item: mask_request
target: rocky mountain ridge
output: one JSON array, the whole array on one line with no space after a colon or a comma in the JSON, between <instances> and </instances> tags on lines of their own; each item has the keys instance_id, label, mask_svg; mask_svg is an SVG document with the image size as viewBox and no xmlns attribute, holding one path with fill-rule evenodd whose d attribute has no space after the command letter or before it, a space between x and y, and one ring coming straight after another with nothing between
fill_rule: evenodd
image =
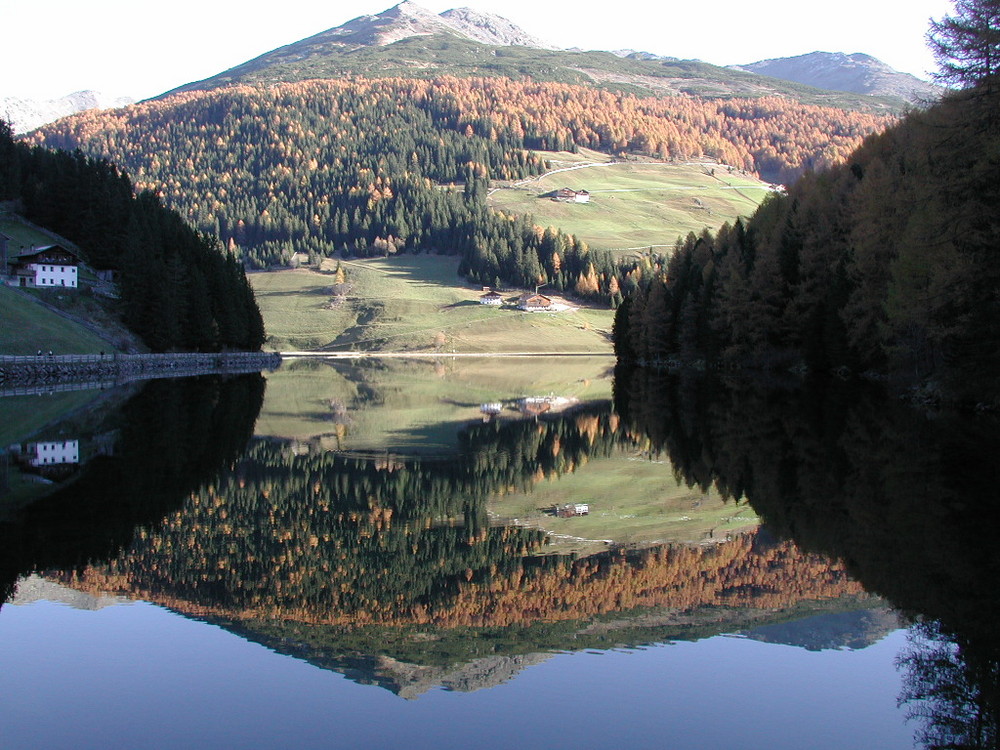
<instances>
[{"instance_id":1,"label":"rocky mountain ridge","mask_svg":"<svg viewBox=\"0 0 1000 750\"><path fill-rule=\"evenodd\" d=\"M488 14L464 7L445 11L439 16L451 25L455 30L476 41L496 46L523 46L541 49L557 49L557 48L529 34L507 19L493 14Z\"/></svg>"},{"instance_id":2,"label":"rocky mountain ridge","mask_svg":"<svg viewBox=\"0 0 1000 750\"><path fill-rule=\"evenodd\" d=\"M755 73L828 90L841 91L865 95L898 97L914 103L936 100L940 96L941 88L909 74L897 71L876 58L862 53L845 54L818 51L798 56L768 59L741 65L729 66L735 69Z\"/></svg>"},{"instance_id":3,"label":"rocky mountain ridge","mask_svg":"<svg viewBox=\"0 0 1000 750\"><path fill-rule=\"evenodd\" d=\"M216 89L241 84L266 87L285 82L352 77L383 78L500 77L593 86L648 96L745 97L779 96L804 103L867 112L900 112L908 105L904 99L826 91L759 74L709 64L696 60L683 60L630 49L607 51L558 48L539 40L505 18L461 7L437 14L407 0L380 13L357 17L343 24L266 53L203 80L187 83L160 96L160 100L178 92Z\"/></svg>"},{"instance_id":4,"label":"rocky mountain ridge","mask_svg":"<svg viewBox=\"0 0 1000 750\"><path fill-rule=\"evenodd\" d=\"M135 102L134 98L113 96L92 90L85 90L72 93L62 97L47 100L17 97L0 97L0 117L9 122L16 134L22 134L65 116L86 110L119 108Z\"/></svg>"},{"instance_id":5,"label":"rocky mountain ridge","mask_svg":"<svg viewBox=\"0 0 1000 750\"><path fill-rule=\"evenodd\" d=\"M267 64L304 59L327 50L332 45L348 51L364 47L383 47L407 38L448 34L479 43L495 46L523 46L541 49L555 49L524 31L507 19L496 15L482 13L469 8L458 8L436 14L409 0L404 1L378 14L359 16L341 25L262 55L249 63Z\"/></svg>"},{"instance_id":6,"label":"rocky mountain ridge","mask_svg":"<svg viewBox=\"0 0 1000 750\"><path fill-rule=\"evenodd\" d=\"M404 1L378 14L359 16L343 24L274 51L288 54L297 49L309 49L317 43L334 43L350 48L365 46L384 46L409 37L449 33L475 41L496 46L516 45L543 48L552 48L529 34L505 18L463 7L436 14L409 0Z\"/></svg>"}]
</instances>

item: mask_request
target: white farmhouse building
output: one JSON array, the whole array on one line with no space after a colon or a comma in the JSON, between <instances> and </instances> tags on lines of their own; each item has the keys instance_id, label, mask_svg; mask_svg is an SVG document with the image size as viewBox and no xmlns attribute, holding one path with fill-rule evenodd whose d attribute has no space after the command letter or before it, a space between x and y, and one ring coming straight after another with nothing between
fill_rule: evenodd
<instances>
[{"instance_id":1,"label":"white farmhouse building","mask_svg":"<svg viewBox=\"0 0 1000 750\"><path fill-rule=\"evenodd\" d=\"M50 245L25 250L10 260L12 282L18 286L46 288L78 288L78 258L71 252L59 245Z\"/></svg>"},{"instance_id":2,"label":"white farmhouse building","mask_svg":"<svg viewBox=\"0 0 1000 750\"><path fill-rule=\"evenodd\" d=\"M35 467L70 464L78 464L80 460L79 440L68 440L66 441L44 442L33 443L27 446L30 464Z\"/></svg>"}]
</instances>

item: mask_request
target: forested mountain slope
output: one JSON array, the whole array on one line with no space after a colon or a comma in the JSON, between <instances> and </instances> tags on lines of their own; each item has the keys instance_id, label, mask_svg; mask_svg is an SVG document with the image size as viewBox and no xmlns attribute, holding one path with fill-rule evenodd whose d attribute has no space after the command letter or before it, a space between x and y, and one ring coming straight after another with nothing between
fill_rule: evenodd
<instances>
[{"instance_id":1,"label":"forested mountain slope","mask_svg":"<svg viewBox=\"0 0 1000 750\"><path fill-rule=\"evenodd\" d=\"M701 360L729 366L806 367L819 370L842 367L857 371L887 371L929 382L953 399L995 401L1000 400L1000 212L1000 180L1000 92L992 79L952 95L930 110L914 113L881 135L872 136L844 164L804 177L784 196L773 196L747 223L723 228L717 235L689 236L661 275L618 309L615 333L616 349L621 360L648 363Z\"/></svg>"},{"instance_id":2,"label":"forested mountain slope","mask_svg":"<svg viewBox=\"0 0 1000 750\"><path fill-rule=\"evenodd\" d=\"M227 348L258 350L264 339L263 323L242 267L233 256L220 253L216 238L192 230L177 213L164 207L157 196L146 190L136 196L130 179L109 162L74 153L54 151L14 141L9 127L0 121L0 200L11 201L29 220L54 231L80 246L84 261L97 268L119 271L121 312L125 324L156 352L175 349L211 351Z\"/></svg>"},{"instance_id":3,"label":"forested mountain slope","mask_svg":"<svg viewBox=\"0 0 1000 750\"><path fill-rule=\"evenodd\" d=\"M617 269L609 256L592 253L571 237L534 227L530 219L504 217L486 209L485 194L489 179L512 179L542 172L544 165L526 149L571 149L582 146L616 152L635 152L665 159L709 158L779 180L841 160L867 134L886 126L888 118L803 105L778 98L708 101L687 97L642 98L564 84L473 78L445 78L428 81L404 79L321 81L184 94L114 112L81 114L44 128L32 136L32 142L109 157L136 175L139 187L156 191L199 229L214 233L253 267L286 265L294 251L322 255L345 251L361 255L423 249L464 255L463 272L488 284L500 281L526 286L543 283L609 298L617 294L629 269Z\"/></svg>"}]
</instances>

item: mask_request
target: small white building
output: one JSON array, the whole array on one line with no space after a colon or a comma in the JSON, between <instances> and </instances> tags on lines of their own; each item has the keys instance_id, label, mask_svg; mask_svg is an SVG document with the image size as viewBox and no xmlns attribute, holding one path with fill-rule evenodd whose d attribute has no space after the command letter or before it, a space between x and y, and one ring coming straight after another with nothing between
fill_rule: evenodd
<instances>
[{"instance_id":1,"label":"small white building","mask_svg":"<svg viewBox=\"0 0 1000 750\"><path fill-rule=\"evenodd\" d=\"M78 464L80 460L79 440L66 440L68 441L40 442L26 445L30 464L35 467L39 467L70 464Z\"/></svg>"},{"instance_id":2,"label":"small white building","mask_svg":"<svg viewBox=\"0 0 1000 750\"><path fill-rule=\"evenodd\" d=\"M48 245L23 251L8 261L11 266L11 278L14 284L23 287L54 288L78 288L78 259L73 253L59 245Z\"/></svg>"},{"instance_id":3,"label":"small white building","mask_svg":"<svg viewBox=\"0 0 1000 750\"><path fill-rule=\"evenodd\" d=\"M491 290L485 294L481 295L478 302L482 305L497 306L501 306L503 302L503 296L495 291Z\"/></svg>"}]
</instances>

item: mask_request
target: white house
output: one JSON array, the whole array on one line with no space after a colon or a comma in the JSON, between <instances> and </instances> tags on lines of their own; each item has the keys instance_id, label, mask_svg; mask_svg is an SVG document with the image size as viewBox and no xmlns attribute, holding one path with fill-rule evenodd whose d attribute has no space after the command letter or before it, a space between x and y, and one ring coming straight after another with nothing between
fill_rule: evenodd
<instances>
[{"instance_id":1,"label":"white house","mask_svg":"<svg viewBox=\"0 0 1000 750\"><path fill-rule=\"evenodd\" d=\"M15 257L8 259L11 269L11 277L15 284L23 287L56 288L78 288L78 259L73 253L59 245L48 245L23 251Z\"/></svg>"},{"instance_id":2,"label":"white house","mask_svg":"<svg viewBox=\"0 0 1000 750\"><path fill-rule=\"evenodd\" d=\"M27 452L29 456L29 463L35 467L69 464L78 464L80 459L79 440L68 440L67 441L41 442L27 445Z\"/></svg>"},{"instance_id":3,"label":"white house","mask_svg":"<svg viewBox=\"0 0 1000 750\"><path fill-rule=\"evenodd\" d=\"M484 294L479 297L479 303L482 305L497 306L501 306L503 302L503 296L497 292L492 290Z\"/></svg>"}]
</instances>

